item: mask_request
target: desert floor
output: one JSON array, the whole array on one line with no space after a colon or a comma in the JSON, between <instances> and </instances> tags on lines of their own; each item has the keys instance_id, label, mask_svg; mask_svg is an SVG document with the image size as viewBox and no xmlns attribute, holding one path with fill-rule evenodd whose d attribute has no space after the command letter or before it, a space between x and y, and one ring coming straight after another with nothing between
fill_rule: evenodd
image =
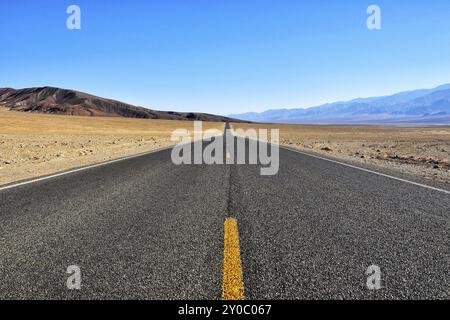
<instances>
[{"instance_id":1,"label":"desert floor","mask_svg":"<svg viewBox=\"0 0 450 320\"><path fill-rule=\"evenodd\" d=\"M172 131L181 128L193 130L193 122L99 117L84 117L47 115L13 112L0 109L0 185L53 173L174 145L170 138ZM280 144L359 163L375 165L441 182L450 184L450 127L391 127L369 126L314 126L292 125L242 124L233 124L233 128L243 128L280 129ZM203 130L212 129L223 130L224 123L203 123Z\"/></svg>"},{"instance_id":2,"label":"desert floor","mask_svg":"<svg viewBox=\"0 0 450 320\"><path fill-rule=\"evenodd\" d=\"M401 127L361 126L321 126L301 125L233 124L233 128L239 128L246 129L250 128L275 129L280 129L280 144L303 150L354 162L380 166L392 170L421 177L435 181L450 184L450 127Z\"/></svg>"},{"instance_id":3,"label":"desert floor","mask_svg":"<svg viewBox=\"0 0 450 320\"><path fill-rule=\"evenodd\" d=\"M187 129L193 132L193 122L187 121L176 121L120 118L106 117L86 117L47 115L13 112L0 108L0 185L31 178L50 174L70 169L166 147L177 143L170 140L172 132L176 129ZM203 130L216 129L223 133L224 123L209 123L203 122Z\"/></svg>"}]
</instances>

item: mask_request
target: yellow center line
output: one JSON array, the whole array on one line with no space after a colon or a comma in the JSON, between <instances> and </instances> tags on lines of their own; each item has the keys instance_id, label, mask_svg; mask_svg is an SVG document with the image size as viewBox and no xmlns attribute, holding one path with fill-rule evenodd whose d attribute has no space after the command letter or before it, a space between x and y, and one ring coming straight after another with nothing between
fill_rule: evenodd
<instances>
[{"instance_id":1,"label":"yellow center line","mask_svg":"<svg viewBox=\"0 0 450 320\"><path fill-rule=\"evenodd\" d=\"M239 244L239 238L237 222L235 219L229 218L224 222L224 260L223 267L222 290L222 300L244 300L244 289Z\"/></svg>"}]
</instances>

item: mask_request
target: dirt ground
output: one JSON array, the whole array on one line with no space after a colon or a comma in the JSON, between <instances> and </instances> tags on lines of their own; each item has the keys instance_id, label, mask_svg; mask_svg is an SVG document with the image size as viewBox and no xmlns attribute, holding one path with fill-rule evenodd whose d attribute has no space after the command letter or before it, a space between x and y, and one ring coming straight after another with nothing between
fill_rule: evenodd
<instances>
[{"instance_id":1,"label":"dirt ground","mask_svg":"<svg viewBox=\"0 0 450 320\"><path fill-rule=\"evenodd\" d=\"M276 128L280 129L280 144L296 148L305 151L312 151L316 153L332 156L337 158L384 167L404 173L411 174L435 181L450 184L450 127L391 127L369 126L318 126L296 125L269 125L233 124L233 128Z\"/></svg>"},{"instance_id":2,"label":"dirt ground","mask_svg":"<svg viewBox=\"0 0 450 320\"><path fill-rule=\"evenodd\" d=\"M0 185L30 178L54 173L73 168L105 161L173 145L170 136L173 130L181 128L193 130L193 122L183 121L93 117L60 116L12 112L0 108ZM390 127L368 126L326 126L233 124L233 128L280 128L280 144L303 150L328 155L342 159L375 165L445 183L450 184L450 127ZM204 123L203 130L212 129L223 130L224 123Z\"/></svg>"},{"instance_id":3,"label":"dirt ground","mask_svg":"<svg viewBox=\"0 0 450 320\"><path fill-rule=\"evenodd\" d=\"M187 121L157 120L104 117L83 117L33 114L8 111L0 108L0 185L35 177L46 175L74 168L166 147L175 144L169 139L174 129L184 128L193 131L193 122ZM217 129L223 132L224 123L209 123L203 122L203 130L212 129Z\"/></svg>"}]
</instances>

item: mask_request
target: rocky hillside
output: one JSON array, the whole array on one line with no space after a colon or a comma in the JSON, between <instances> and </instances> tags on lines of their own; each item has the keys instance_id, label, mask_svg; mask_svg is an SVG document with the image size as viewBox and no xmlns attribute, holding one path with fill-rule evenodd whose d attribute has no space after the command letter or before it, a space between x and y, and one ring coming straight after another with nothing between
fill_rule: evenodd
<instances>
[{"instance_id":1,"label":"rocky hillside","mask_svg":"<svg viewBox=\"0 0 450 320\"><path fill-rule=\"evenodd\" d=\"M77 91L52 87L40 87L38 88L27 88L18 90L9 88L0 89L0 105L14 111L67 115L88 116L103 116L174 120L194 120L218 122L237 121L233 119L216 115L200 113L184 113L168 111L159 111L131 105L118 101L103 98Z\"/></svg>"}]
</instances>

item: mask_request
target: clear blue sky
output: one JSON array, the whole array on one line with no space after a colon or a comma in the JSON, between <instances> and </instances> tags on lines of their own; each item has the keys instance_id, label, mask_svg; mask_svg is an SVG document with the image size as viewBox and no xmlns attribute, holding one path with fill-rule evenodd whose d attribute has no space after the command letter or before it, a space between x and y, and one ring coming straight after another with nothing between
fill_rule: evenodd
<instances>
[{"instance_id":1,"label":"clear blue sky","mask_svg":"<svg viewBox=\"0 0 450 320\"><path fill-rule=\"evenodd\" d=\"M48 85L75 89L151 108L226 114L286 107L305 107L333 101L392 93L407 89L430 87L450 82L450 0L376 0L372 1L356 0L270 0L70 0L0 0L0 87L13 87L17 88ZM80 5L82 13L82 30L70 32L66 27L66 8L72 4ZM371 31L366 28L366 8L372 4L380 5L382 12L382 31Z\"/></svg>"}]
</instances>

